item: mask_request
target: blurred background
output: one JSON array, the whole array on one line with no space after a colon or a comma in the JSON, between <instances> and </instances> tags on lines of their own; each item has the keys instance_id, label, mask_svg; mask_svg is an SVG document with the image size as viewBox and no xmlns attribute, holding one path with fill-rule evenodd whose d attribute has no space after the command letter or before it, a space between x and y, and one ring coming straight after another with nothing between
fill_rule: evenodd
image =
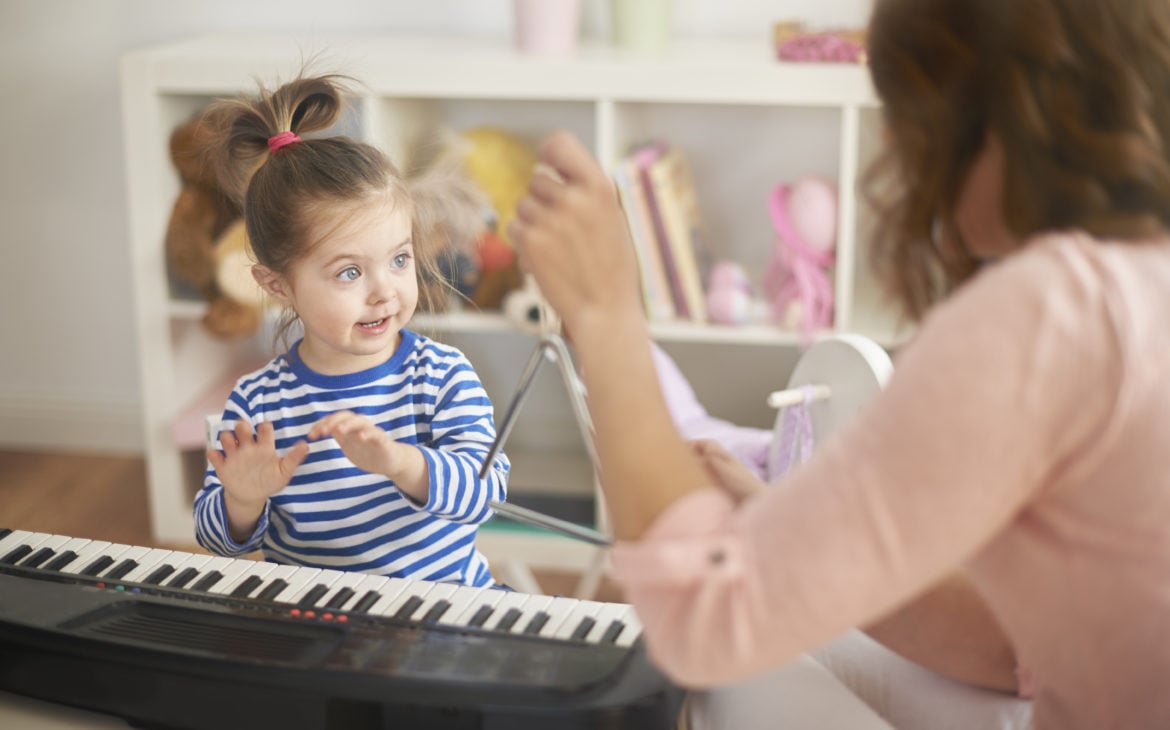
<instances>
[{"instance_id":1,"label":"blurred background","mask_svg":"<svg viewBox=\"0 0 1170 730\"><path fill-rule=\"evenodd\" d=\"M332 0L326 4L310 0L202 0L196 3L173 0L0 0L0 96L4 104L0 125L0 448L55 448L140 453L142 441L139 384L127 225L125 149L119 93L119 60L127 51L216 30L278 31L294 34L312 46L315 34L342 32L411 32L504 37L512 33L512 0ZM767 44L775 21L794 17L816 26L858 26L864 24L871 0L674 0L672 29L676 37L755 37ZM609 0L584 0L581 39L604 38L609 32Z\"/></svg>"}]
</instances>

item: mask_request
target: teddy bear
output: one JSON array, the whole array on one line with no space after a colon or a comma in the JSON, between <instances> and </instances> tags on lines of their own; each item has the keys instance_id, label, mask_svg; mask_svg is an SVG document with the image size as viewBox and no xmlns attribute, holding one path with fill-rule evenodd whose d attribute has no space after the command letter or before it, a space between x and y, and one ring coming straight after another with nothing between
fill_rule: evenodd
<instances>
[{"instance_id":1,"label":"teddy bear","mask_svg":"<svg viewBox=\"0 0 1170 730\"><path fill-rule=\"evenodd\" d=\"M252 336L261 327L262 311L258 294L250 294L246 284L234 294L224 290L222 280L238 281L238 253L247 249L240 211L220 186L213 171L204 161L210 129L199 114L173 129L169 142L170 157L179 177L181 185L172 208L165 235L165 250L169 273L176 282L189 285L208 306L201 323L212 335L225 340L238 340Z\"/></svg>"}]
</instances>

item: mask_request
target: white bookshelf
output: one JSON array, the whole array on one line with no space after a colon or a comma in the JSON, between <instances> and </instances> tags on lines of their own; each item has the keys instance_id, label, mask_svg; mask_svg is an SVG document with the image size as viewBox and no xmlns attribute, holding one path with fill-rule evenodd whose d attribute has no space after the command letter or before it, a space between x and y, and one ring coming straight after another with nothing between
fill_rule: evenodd
<instances>
[{"instance_id":1,"label":"white bookshelf","mask_svg":"<svg viewBox=\"0 0 1170 730\"><path fill-rule=\"evenodd\" d=\"M360 81L353 122L358 133L404 165L417 142L431 139L435 129L495 124L535 144L551 130L565 127L587 142L606 165L615 163L631 145L656 136L684 148L690 160L715 258L736 260L755 272L763 271L774 238L765 199L773 185L813 173L839 181L835 331L860 331L885 344L895 341L894 328L865 277L855 184L870 152L867 130L876 120L876 102L864 67L830 64L776 63L765 41L679 41L662 57L631 56L605 46L585 46L571 58L530 57L516 53L509 39L367 35L323 36L216 34L141 50L124 56L122 105L127 154L130 232L152 528L158 540L189 541L193 533L190 466L184 469L183 446L175 440L176 425L198 417L240 369L271 356L270 343L260 336L240 345L218 342L199 325L204 305L178 297L167 277L163 236L179 183L166 151L170 131L217 96L255 91L257 79L271 85L294 76L305 58L315 59L312 71L345 73ZM697 383L718 380L730 357L743 362L743 372L716 414L747 425L763 423L766 395L785 381L799 337L771 326L724 327L682 323L655 323L653 332ZM590 492L592 474L558 378L551 368L529 400L506 449L516 465L512 489ZM419 328L463 348L479 371L501 416L534 342L498 314L459 312L418 319Z\"/></svg>"}]
</instances>

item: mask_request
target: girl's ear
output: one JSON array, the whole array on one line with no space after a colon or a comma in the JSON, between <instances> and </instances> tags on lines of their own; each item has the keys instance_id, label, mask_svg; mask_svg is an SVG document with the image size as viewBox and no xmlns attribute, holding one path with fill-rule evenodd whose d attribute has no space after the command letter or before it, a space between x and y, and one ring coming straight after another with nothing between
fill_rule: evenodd
<instances>
[{"instance_id":1,"label":"girl's ear","mask_svg":"<svg viewBox=\"0 0 1170 730\"><path fill-rule=\"evenodd\" d=\"M268 294L283 305L288 307L292 304L286 281L282 275L260 264L254 264L251 268L252 275L257 284Z\"/></svg>"}]
</instances>

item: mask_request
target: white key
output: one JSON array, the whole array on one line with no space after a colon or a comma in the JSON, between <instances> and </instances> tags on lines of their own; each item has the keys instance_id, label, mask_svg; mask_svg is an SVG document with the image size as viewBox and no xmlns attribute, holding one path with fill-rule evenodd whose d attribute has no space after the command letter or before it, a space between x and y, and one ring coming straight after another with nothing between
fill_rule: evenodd
<instances>
[{"instance_id":1,"label":"white key","mask_svg":"<svg viewBox=\"0 0 1170 730\"><path fill-rule=\"evenodd\" d=\"M422 604L411 614L410 619L416 621L421 621L431 608L441 601L446 600L460 587L458 584L448 583L434 583L424 596Z\"/></svg>"},{"instance_id":2,"label":"white key","mask_svg":"<svg viewBox=\"0 0 1170 730\"><path fill-rule=\"evenodd\" d=\"M231 583L237 575L248 569L248 563L252 563L252 560L243 560L232 558L220 557L213 558L204 564L204 568L199 572L199 577L194 579L195 584L213 572L219 572L220 578L211 587L205 588L207 593L222 594L220 588Z\"/></svg>"},{"instance_id":3,"label":"white key","mask_svg":"<svg viewBox=\"0 0 1170 730\"><path fill-rule=\"evenodd\" d=\"M519 594L525 598L517 607L522 613L521 617L508 629L508 633L521 634L536 613L546 610L554 600L552 596L529 594ZM493 616L495 626L507 613L507 609L513 606L505 606L503 599L497 609L497 614Z\"/></svg>"},{"instance_id":4,"label":"white key","mask_svg":"<svg viewBox=\"0 0 1170 730\"><path fill-rule=\"evenodd\" d=\"M161 586L166 587L172 587L173 581L177 578L189 568L195 569L197 571L202 567L204 563L211 559L211 555L188 554L186 558L174 565L175 570L162 581ZM198 578L197 577L189 580L179 589L182 590L189 588Z\"/></svg>"},{"instance_id":5,"label":"white key","mask_svg":"<svg viewBox=\"0 0 1170 730\"><path fill-rule=\"evenodd\" d=\"M392 615L400 604L399 599L406 592L416 588L416 582L397 577L390 577L386 583L377 591L382 595L366 612L371 615L378 616Z\"/></svg>"},{"instance_id":6,"label":"white key","mask_svg":"<svg viewBox=\"0 0 1170 730\"><path fill-rule=\"evenodd\" d=\"M393 617L403 605L412 597L417 596L424 599L425 604L425 595L430 589L433 583L426 581L400 579L407 583L399 593L394 598L387 602L381 608L378 615L388 616Z\"/></svg>"},{"instance_id":7,"label":"white key","mask_svg":"<svg viewBox=\"0 0 1170 730\"><path fill-rule=\"evenodd\" d=\"M117 555L113 563L104 570L99 573L98 577L104 576L127 559L136 561L148 552L150 548L139 546L132 546ZM115 580L125 581L125 576Z\"/></svg>"},{"instance_id":8,"label":"white key","mask_svg":"<svg viewBox=\"0 0 1170 730\"><path fill-rule=\"evenodd\" d=\"M154 571L158 567L169 562L170 556L175 555L174 551L161 548L153 548L138 559L139 565L122 578L124 582L140 582Z\"/></svg>"},{"instance_id":9,"label":"white key","mask_svg":"<svg viewBox=\"0 0 1170 730\"><path fill-rule=\"evenodd\" d=\"M23 545L26 545L32 549L25 557L35 551L39 545L52 537L50 533L40 533L16 530L3 541L0 541L0 558L6 557L9 553ZM13 539L18 533L22 533L19 538Z\"/></svg>"},{"instance_id":10,"label":"white key","mask_svg":"<svg viewBox=\"0 0 1170 730\"><path fill-rule=\"evenodd\" d=\"M305 584L316 578L322 571L317 568L306 568L294 566L280 566L292 570L288 575L272 575L270 579L274 580L280 578L289 584L271 600L278 603L295 603L294 598L306 590Z\"/></svg>"},{"instance_id":11,"label":"white key","mask_svg":"<svg viewBox=\"0 0 1170 730\"><path fill-rule=\"evenodd\" d=\"M476 600L469 602L464 611L453 619L452 624L467 627L482 606L487 606L493 609L493 613L489 614L489 618L495 614L495 608L503 596L510 595L508 591L488 588L482 590Z\"/></svg>"},{"instance_id":12,"label":"white key","mask_svg":"<svg viewBox=\"0 0 1170 730\"><path fill-rule=\"evenodd\" d=\"M26 565L29 558L43 549L49 549L54 551L54 557L60 552L60 548L72 538L62 535L50 535L48 538L38 543L29 554L17 561L16 565ZM52 560L52 557L42 561L38 567L42 567L48 562ZM6 553L0 552L0 558Z\"/></svg>"},{"instance_id":13,"label":"white key","mask_svg":"<svg viewBox=\"0 0 1170 730\"><path fill-rule=\"evenodd\" d=\"M89 542L81 548L75 551L78 557L62 569L61 573L78 575L96 559L105 553L106 549L114 547L115 552L118 548L107 541L94 540Z\"/></svg>"},{"instance_id":14,"label":"white key","mask_svg":"<svg viewBox=\"0 0 1170 730\"><path fill-rule=\"evenodd\" d=\"M113 562L90 577L99 578L117 564L120 555L131 549L134 546L118 543L110 543L103 548L95 555L93 555L87 559L84 555L78 557L76 573L80 573L96 560L99 558L107 557ZM67 571L75 565L71 564L66 570Z\"/></svg>"},{"instance_id":15,"label":"white key","mask_svg":"<svg viewBox=\"0 0 1170 730\"><path fill-rule=\"evenodd\" d=\"M315 609L324 604L325 597L329 594L328 588L339 578L344 575L343 571L328 569L322 569L314 578L302 586L301 590L294 594L289 602L295 604L299 604L304 597L312 590L319 585L324 585L327 589L323 595L315 601L312 606L305 607Z\"/></svg>"},{"instance_id":16,"label":"white key","mask_svg":"<svg viewBox=\"0 0 1170 730\"><path fill-rule=\"evenodd\" d=\"M568 641L587 617L596 620L597 614L605 604L595 601L581 600L572 610L554 631L552 637ZM597 626L595 625L590 628L590 632Z\"/></svg>"},{"instance_id":17,"label":"white key","mask_svg":"<svg viewBox=\"0 0 1170 730\"><path fill-rule=\"evenodd\" d=\"M222 575L225 570L237 560L223 556L213 556L199 567L199 573L196 577L186 584L186 588L192 589L211 573L218 572ZM223 578L219 578L214 585L218 585L223 582Z\"/></svg>"},{"instance_id":18,"label":"white key","mask_svg":"<svg viewBox=\"0 0 1170 730\"><path fill-rule=\"evenodd\" d=\"M26 530L16 529L0 540L0 557L3 557L17 547L25 543L30 539L36 539L38 542L45 538L36 537L44 533L36 533Z\"/></svg>"},{"instance_id":19,"label":"white key","mask_svg":"<svg viewBox=\"0 0 1170 730\"><path fill-rule=\"evenodd\" d=\"M459 586L447 599L451 605L438 622L439 624L465 626L467 623L460 623L460 619L466 612L468 607L474 603L477 608L483 604L482 596L486 591L503 592L495 589L481 587ZM474 611L466 618L469 620Z\"/></svg>"},{"instance_id":20,"label":"white key","mask_svg":"<svg viewBox=\"0 0 1170 730\"><path fill-rule=\"evenodd\" d=\"M329 589L324 596L319 602L320 607L326 610L333 611L341 611L345 605L350 603L354 600L354 596L350 596L339 606L329 607L335 596L342 590L346 588L355 589L356 586L365 580L370 576L359 572L343 572L331 585Z\"/></svg>"},{"instance_id":21,"label":"white key","mask_svg":"<svg viewBox=\"0 0 1170 730\"><path fill-rule=\"evenodd\" d=\"M622 620L626 625L626 627L616 640L615 645L622 647L629 647L635 642L642 632L642 625L635 612L631 608Z\"/></svg>"},{"instance_id":22,"label":"white key","mask_svg":"<svg viewBox=\"0 0 1170 730\"><path fill-rule=\"evenodd\" d=\"M72 538L60 546L55 556L45 563L42 567L46 568L57 560L62 555L68 552L72 552L76 554L85 546L89 544L91 540L87 538ZM68 565L75 565L78 558L74 558ZM65 570L63 568L53 570Z\"/></svg>"},{"instance_id":23,"label":"white key","mask_svg":"<svg viewBox=\"0 0 1170 730\"><path fill-rule=\"evenodd\" d=\"M210 593L222 595L229 595L241 584L250 577L254 576L261 579L268 575L277 565L266 561L250 560L236 560L224 573L224 579L210 589ZM258 591L254 588L250 595L255 595Z\"/></svg>"},{"instance_id":24,"label":"white key","mask_svg":"<svg viewBox=\"0 0 1170 730\"><path fill-rule=\"evenodd\" d=\"M351 586L354 592L352 596L339 607L333 610L344 612L353 610L355 606L365 595L371 591L379 592L382 587L389 582L390 578L386 576L381 576L365 574L356 574L361 576L361 580L355 584Z\"/></svg>"},{"instance_id":25,"label":"white key","mask_svg":"<svg viewBox=\"0 0 1170 730\"><path fill-rule=\"evenodd\" d=\"M625 623L625 616L630 610L629 604L613 603L605 603L595 616L596 623L584 640L588 643L597 644L599 643L615 620ZM622 634L627 630L623 629Z\"/></svg>"},{"instance_id":26,"label":"white key","mask_svg":"<svg viewBox=\"0 0 1170 730\"><path fill-rule=\"evenodd\" d=\"M550 617L541 628L537 635L544 637L552 637L560 626L572 613L580 603L578 599L559 597L555 597L551 603L544 610Z\"/></svg>"},{"instance_id":27,"label":"white key","mask_svg":"<svg viewBox=\"0 0 1170 730\"><path fill-rule=\"evenodd\" d=\"M300 571L308 572L306 569L290 565L269 563L265 562L266 565L274 566L265 575L262 583L253 590L251 594L251 598L258 599L269 590L271 586L275 585L277 581L283 581L287 583ZM262 600L275 602L275 596L268 596ZM281 593L288 589L287 587L281 589Z\"/></svg>"}]
</instances>

